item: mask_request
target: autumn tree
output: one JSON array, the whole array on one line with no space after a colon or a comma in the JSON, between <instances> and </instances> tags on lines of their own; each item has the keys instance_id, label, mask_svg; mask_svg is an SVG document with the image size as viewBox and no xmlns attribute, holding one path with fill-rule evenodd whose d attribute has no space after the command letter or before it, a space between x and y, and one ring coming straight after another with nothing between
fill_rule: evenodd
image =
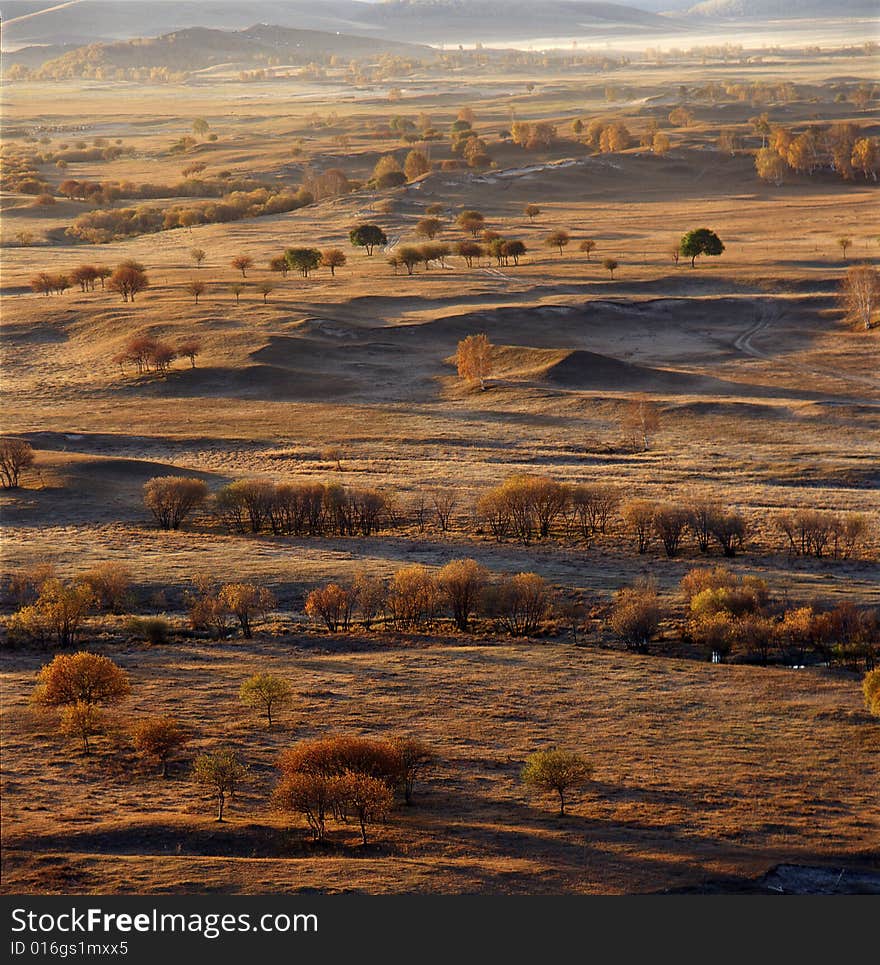
<instances>
[{"instance_id":1,"label":"autumn tree","mask_svg":"<svg viewBox=\"0 0 880 965\"><path fill-rule=\"evenodd\" d=\"M695 258L702 255L718 256L726 249L716 233L706 228L699 228L686 233L682 238L680 244L680 251L683 256L691 258L691 266L695 267Z\"/></svg>"},{"instance_id":2,"label":"autumn tree","mask_svg":"<svg viewBox=\"0 0 880 965\"><path fill-rule=\"evenodd\" d=\"M195 360L196 356L200 354L202 350L202 344L200 339L194 336L183 338L178 344L176 350L178 356L189 359L191 363L191 369L196 367Z\"/></svg>"},{"instance_id":3,"label":"autumn tree","mask_svg":"<svg viewBox=\"0 0 880 965\"><path fill-rule=\"evenodd\" d=\"M468 268L473 267L473 261L483 256L484 252L482 246L478 243L474 241L463 241L456 243L455 252L459 256L463 257Z\"/></svg>"},{"instance_id":4,"label":"autumn tree","mask_svg":"<svg viewBox=\"0 0 880 965\"><path fill-rule=\"evenodd\" d=\"M37 599L30 605L22 607L13 617L10 623L10 630L15 633L20 631L41 642L54 641L58 646L69 647L75 643L82 624L94 603L94 595L88 586L79 582L69 583L56 579L46 579L39 587Z\"/></svg>"},{"instance_id":5,"label":"autumn tree","mask_svg":"<svg viewBox=\"0 0 880 965\"><path fill-rule=\"evenodd\" d=\"M472 612L476 609L482 593L488 582L489 574L485 568L472 559L453 560L444 566L437 575L437 583L451 610L456 627L462 632L468 632Z\"/></svg>"},{"instance_id":6,"label":"autumn tree","mask_svg":"<svg viewBox=\"0 0 880 965\"><path fill-rule=\"evenodd\" d=\"M498 618L501 625L507 632L515 636L530 636L538 631L543 621L550 611L552 600L552 593L543 577L533 572L525 572L506 576L493 589L493 594L490 601L491 609Z\"/></svg>"},{"instance_id":7,"label":"autumn tree","mask_svg":"<svg viewBox=\"0 0 880 965\"><path fill-rule=\"evenodd\" d=\"M569 233L563 230L558 230L549 234L545 240L545 244L549 247L558 249L561 256L564 248L570 243L570 237Z\"/></svg>"},{"instance_id":8,"label":"autumn tree","mask_svg":"<svg viewBox=\"0 0 880 965\"><path fill-rule=\"evenodd\" d=\"M349 240L354 247L364 247L368 256L372 256L374 247L379 246L385 246L388 240L386 234L379 226L372 224L363 224L353 227L349 234Z\"/></svg>"},{"instance_id":9,"label":"autumn tree","mask_svg":"<svg viewBox=\"0 0 880 965\"><path fill-rule=\"evenodd\" d=\"M105 732L105 724L104 715L101 708L92 703L78 702L63 707L60 725L61 732L67 736L78 738L82 741L84 755L90 755L91 749L90 742L92 738Z\"/></svg>"},{"instance_id":10,"label":"autumn tree","mask_svg":"<svg viewBox=\"0 0 880 965\"><path fill-rule=\"evenodd\" d=\"M456 355L456 362L458 374L461 379L469 381L479 381L481 390L485 388L485 380L491 375L493 368L492 356L494 347L485 334L469 335L458 343Z\"/></svg>"},{"instance_id":11,"label":"autumn tree","mask_svg":"<svg viewBox=\"0 0 880 965\"><path fill-rule=\"evenodd\" d=\"M202 249L196 247L190 250L190 257L197 269L201 267L206 257L206 252Z\"/></svg>"},{"instance_id":12,"label":"autumn tree","mask_svg":"<svg viewBox=\"0 0 880 965\"><path fill-rule=\"evenodd\" d=\"M330 632L334 633L340 630L347 631L350 626L356 600L354 593L336 583L330 583L325 586L313 589L306 598L305 609L308 616L314 620L321 620Z\"/></svg>"},{"instance_id":13,"label":"autumn tree","mask_svg":"<svg viewBox=\"0 0 880 965\"><path fill-rule=\"evenodd\" d=\"M863 679L862 686L866 709L875 716L880 717L880 668L868 671Z\"/></svg>"},{"instance_id":14,"label":"autumn tree","mask_svg":"<svg viewBox=\"0 0 880 965\"><path fill-rule=\"evenodd\" d=\"M609 271L612 281L614 277L614 272L619 266L619 261L611 257L606 257L602 263L604 268Z\"/></svg>"},{"instance_id":15,"label":"autumn tree","mask_svg":"<svg viewBox=\"0 0 880 965\"><path fill-rule=\"evenodd\" d=\"M548 793L556 792L559 799L559 816L565 815L566 797L573 791L585 788L591 779L594 771L593 766L581 755L574 752L553 748L529 755L521 772L521 778L526 785L536 790Z\"/></svg>"},{"instance_id":16,"label":"autumn tree","mask_svg":"<svg viewBox=\"0 0 880 965\"><path fill-rule=\"evenodd\" d=\"M852 239L846 237L842 237L837 239L837 245L841 250L843 259L846 260L847 256L847 252L848 248L852 246Z\"/></svg>"},{"instance_id":17,"label":"autumn tree","mask_svg":"<svg viewBox=\"0 0 880 965\"><path fill-rule=\"evenodd\" d=\"M284 255L277 256L273 256L268 263L269 270L273 272L281 273L282 277L286 278L287 274L290 269L290 267Z\"/></svg>"},{"instance_id":18,"label":"autumn tree","mask_svg":"<svg viewBox=\"0 0 880 965\"><path fill-rule=\"evenodd\" d=\"M139 756L161 765L161 777L167 777L169 760L190 740L190 732L175 718L167 715L147 718L136 724L133 733L134 746Z\"/></svg>"},{"instance_id":19,"label":"autumn tree","mask_svg":"<svg viewBox=\"0 0 880 965\"><path fill-rule=\"evenodd\" d=\"M867 330L872 327L875 312L880 304L880 275L875 267L866 264L849 268L842 284L840 297L842 305L847 312L846 320ZM2 470L2 457L0 457L0 473ZM2 444L0 444L0 452L2 452Z\"/></svg>"},{"instance_id":20,"label":"autumn tree","mask_svg":"<svg viewBox=\"0 0 880 965\"><path fill-rule=\"evenodd\" d=\"M787 163L774 149L766 147L759 149L755 156L755 166L759 179L780 186L783 182L788 169Z\"/></svg>"},{"instance_id":21,"label":"autumn tree","mask_svg":"<svg viewBox=\"0 0 880 965\"><path fill-rule=\"evenodd\" d=\"M198 479L178 476L153 477L144 486L144 504L153 514L161 529L177 530L188 516L207 498L208 488L204 481Z\"/></svg>"},{"instance_id":22,"label":"autumn tree","mask_svg":"<svg viewBox=\"0 0 880 965\"><path fill-rule=\"evenodd\" d=\"M206 284L200 281L195 281L188 283L186 291L194 297L194 303L198 305L200 296L204 294L207 289Z\"/></svg>"},{"instance_id":23,"label":"autumn tree","mask_svg":"<svg viewBox=\"0 0 880 965\"><path fill-rule=\"evenodd\" d=\"M399 777L404 793L405 804L411 805L416 781L437 761L437 754L432 748L418 738L408 737L398 737L392 739L392 745L397 756L399 764Z\"/></svg>"},{"instance_id":24,"label":"autumn tree","mask_svg":"<svg viewBox=\"0 0 880 965\"><path fill-rule=\"evenodd\" d=\"M268 282L261 282L256 287L258 292L262 295L264 304L267 304L268 296L275 290L273 285Z\"/></svg>"},{"instance_id":25,"label":"autumn tree","mask_svg":"<svg viewBox=\"0 0 880 965\"><path fill-rule=\"evenodd\" d=\"M592 239L584 239L579 246L579 250L586 253L588 261L591 260L591 253L596 249L596 242Z\"/></svg>"},{"instance_id":26,"label":"autumn tree","mask_svg":"<svg viewBox=\"0 0 880 965\"><path fill-rule=\"evenodd\" d=\"M248 640L253 637L252 626L253 621L264 617L275 605L274 595L266 587L260 587L250 583L231 583L221 587L218 595L219 603L238 619L243 637Z\"/></svg>"},{"instance_id":27,"label":"autumn tree","mask_svg":"<svg viewBox=\"0 0 880 965\"><path fill-rule=\"evenodd\" d=\"M351 815L356 819L361 830L362 844L368 844L367 826L383 821L391 810L393 805L393 793L386 783L369 775L355 772L349 772L335 779L334 795L337 805L344 814Z\"/></svg>"},{"instance_id":28,"label":"autumn tree","mask_svg":"<svg viewBox=\"0 0 880 965\"><path fill-rule=\"evenodd\" d=\"M148 287L149 283L148 277L143 269L132 266L121 265L110 275L107 285L108 289L121 295L124 302L134 301L136 295Z\"/></svg>"},{"instance_id":29,"label":"autumn tree","mask_svg":"<svg viewBox=\"0 0 880 965\"><path fill-rule=\"evenodd\" d=\"M422 261L422 254L420 248L413 246L401 246L395 257L398 263L404 266L407 270L407 275L412 275L416 265Z\"/></svg>"},{"instance_id":30,"label":"autumn tree","mask_svg":"<svg viewBox=\"0 0 880 965\"><path fill-rule=\"evenodd\" d=\"M247 278L247 270L254 266L253 257L242 254L233 258L230 263L233 268L241 272L243 278Z\"/></svg>"},{"instance_id":31,"label":"autumn tree","mask_svg":"<svg viewBox=\"0 0 880 965\"><path fill-rule=\"evenodd\" d=\"M456 224L463 230L470 233L475 239L483 229L485 225L485 219L483 214L478 211L469 209L461 212L456 219Z\"/></svg>"},{"instance_id":32,"label":"autumn tree","mask_svg":"<svg viewBox=\"0 0 880 965\"><path fill-rule=\"evenodd\" d=\"M632 586L622 588L615 593L609 620L610 627L628 649L641 653L646 653L650 642L659 627L661 613L656 589L651 582L642 582Z\"/></svg>"},{"instance_id":33,"label":"autumn tree","mask_svg":"<svg viewBox=\"0 0 880 965\"><path fill-rule=\"evenodd\" d=\"M658 430L660 425L660 411L658 405L644 396L640 396L628 402L621 419L621 427L625 437L635 445L640 445L644 451L649 451L651 439Z\"/></svg>"},{"instance_id":34,"label":"autumn tree","mask_svg":"<svg viewBox=\"0 0 880 965\"><path fill-rule=\"evenodd\" d=\"M653 517L654 528L663 545L667 556L672 557L676 555L689 522L690 518L688 510L681 506L663 504L656 507Z\"/></svg>"},{"instance_id":35,"label":"autumn tree","mask_svg":"<svg viewBox=\"0 0 880 965\"><path fill-rule=\"evenodd\" d=\"M210 127L207 121L203 118L196 118L192 124L193 133L200 137L204 138L210 130Z\"/></svg>"},{"instance_id":36,"label":"autumn tree","mask_svg":"<svg viewBox=\"0 0 880 965\"><path fill-rule=\"evenodd\" d=\"M542 212L538 205L529 203L524 208L524 214L532 221Z\"/></svg>"},{"instance_id":37,"label":"autumn tree","mask_svg":"<svg viewBox=\"0 0 880 965\"><path fill-rule=\"evenodd\" d=\"M42 667L38 675L38 682L32 698L35 703L48 706L70 706L78 704L108 706L119 704L131 691L127 674L111 660L104 656L84 651L72 654L59 654L48 664Z\"/></svg>"},{"instance_id":38,"label":"autumn tree","mask_svg":"<svg viewBox=\"0 0 880 965\"><path fill-rule=\"evenodd\" d=\"M292 689L286 680L277 676L267 673L259 673L252 676L242 683L239 693L240 700L248 707L256 708L267 715L267 727L272 728L272 711L290 703L293 695Z\"/></svg>"},{"instance_id":39,"label":"autumn tree","mask_svg":"<svg viewBox=\"0 0 880 965\"><path fill-rule=\"evenodd\" d=\"M442 228L442 224L440 220L436 218L424 218L417 223L415 229L416 236L427 238L433 240Z\"/></svg>"},{"instance_id":40,"label":"autumn tree","mask_svg":"<svg viewBox=\"0 0 880 965\"><path fill-rule=\"evenodd\" d=\"M407 156L404 162L404 173L407 180L412 181L430 171L430 162L422 150L413 149Z\"/></svg>"},{"instance_id":41,"label":"autumn tree","mask_svg":"<svg viewBox=\"0 0 880 965\"><path fill-rule=\"evenodd\" d=\"M240 295L244 290L246 286L239 283L235 283L227 287L229 292L234 295L237 305L240 301Z\"/></svg>"},{"instance_id":42,"label":"autumn tree","mask_svg":"<svg viewBox=\"0 0 880 965\"><path fill-rule=\"evenodd\" d=\"M671 143L668 135L661 131L657 131L654 135L652 140L651 149L653 153L659 156L663 156L667 154L671 147Z\"/></svg>"},{"instance_id":43,"label":"autumn tree","mask_svg":"<svg viewBox=\"0 0 880 965\"><path fill-rule=\"evenodd\" d=\"M331 272L331 277L334 277L336 268L343 267L346 263L346 256L342 250L338 248L332 248L321 251L320 266L329 268Z\"/></svg>"},{"instance_id":44,"label":"autumn tree","mask_svg":"<svg viewBox=\"0 0 880 965\"><path fill-rule=\"evenodd\" d=\"M35 458L33 448L27 441L10 437L0 437L0 486L6 490L19 488L22 473L34 466Z\"/></svg>"},{"instance_id":45,"label":"autumn tree","mask_svg":"<svg viewBox=\"0 0 880 965\"><path fill-rule=\"evenodd\" d=\"M395 157L389 154L384 156L378 160L374 168L373 177L378 187L383 188L396 187L405 183L407 178L399 163Z\"/></svg>"},{"instance_id":46,"label":"autumn tree","mask_svg":"<svg viewBox=\"0 0 880 965\"><path fill-rule=\"evenodd\" d=\"M193 774L197 783L209 789L218 801L217 821L222 823L227 795L234 796L236 789L247 776L248 768L240 761L233 750L222 750L199 756L195 761Z\"/></svg>"}]
</instances>

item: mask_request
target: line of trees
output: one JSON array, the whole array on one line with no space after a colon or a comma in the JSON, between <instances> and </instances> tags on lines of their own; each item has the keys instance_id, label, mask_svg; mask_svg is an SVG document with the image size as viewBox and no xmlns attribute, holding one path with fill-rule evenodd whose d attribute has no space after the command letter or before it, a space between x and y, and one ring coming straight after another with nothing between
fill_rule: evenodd
<instances>
[{"instance_id":1,"label":"line of trees","mask_svg":"<svg viewBox=\"0 0 880 965\"><path fill-rule=\"evenodd\" d=\"M742 513L715 500L693 497L686 503L661 502L640 498L625 500L622 488L603 483L567 484L546 476L517 474L485 492L467 512L468 525L476 534L489 533L500 543L510 539L526 544L555 537L589 544L598 536L621 531L641 555L659 543L667 557L676 557L688 544L707 554L715 545L724 556L734 558L757 528ZM224 486L209 500L209 489L202 480L171 476L154 478L145 486L145 503L163 529L178 529L196 509L208 503L211 517L230 532L307 537L369 537L381 532L414 525L422 533L429 521L443 534L453 528L458 501L452 488L418 494L404 506L393 493L333 483L309 482L278 483L263 479L242 479ZM859 554L873 533L869 518L866 514L799 510L774 516L774 528L785 535L789 554L847 560Z\"/></svg>"}]
</instances>

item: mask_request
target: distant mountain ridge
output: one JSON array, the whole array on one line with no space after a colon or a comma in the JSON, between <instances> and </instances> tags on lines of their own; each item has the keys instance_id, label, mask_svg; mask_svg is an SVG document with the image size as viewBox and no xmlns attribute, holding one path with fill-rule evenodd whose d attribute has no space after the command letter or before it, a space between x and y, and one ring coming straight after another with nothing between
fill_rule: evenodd
<instances>
[{"instance_id":1,"label":"distant mountain ridge","mask_svg":"<svg viewBox=\"0 0 880 965\"><path fill-rule=\"evenodd\" d=\"M723 19L780 19L814 17L831 18L844 18L854 16L878 16L878 0L704 0L687 10L687 16Z\"/></svg>"},{"instance_id":2,"label":"distant mountain ridge","mask_svg":"<svg viewBox=\"0 0 880 965\"><path fill-rule=\"evenodd\" d=\"M17 63L34 68L50 62L63 77L64 67L74 68L80 64L109 69L123 68L166 68L173 71L191 71L229 62L239 63L243 66L266 66L269 56L286 64L306 64L321 57L332 55L348 58L361 58L389 54L429 59L436 53L427 46L378 38L256 24L244 30L231 31L200 27L190 27L154 38L143 38L85 45L33 46L3 55L8 67Z\"/></svg>"},{"instance_id":3,"label":"distant mountain ridge","mask_svg":"<svg viewBox=\"0 0 880 965\"><path fill-rule=\"evenodd\" d=\"M193 27L239 31L258 21L284 27L380 37L384 39L430 44L525 40L541 36L581 36L592 31L602 35L612 30L642 29L646 31L680 29L680 23L628 4L582 0L472 0L391 0L381 3L367 3L356 0L294 0L239 2L235 0L216 0L172 2L160 0L133 0L123 3L110 0L85 0L30 16L53 1L8 0L4 4L3 49L30 44L78 45L161 35Z\"/></svg>"}]
</instances>

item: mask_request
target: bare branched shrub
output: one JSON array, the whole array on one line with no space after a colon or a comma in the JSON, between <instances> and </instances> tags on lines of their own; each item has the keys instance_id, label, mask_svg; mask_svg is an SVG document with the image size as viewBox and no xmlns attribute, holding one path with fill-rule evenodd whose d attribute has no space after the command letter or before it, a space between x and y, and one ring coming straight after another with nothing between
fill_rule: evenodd
<instances>
[{"instance_id":1,"label":"bare branched shrub","mask_svg":"<svg viewBox=\"0 0 880 965\"><path fill-rule=\"evenodd\" d=\"M426 567L420 564L412 564L398 570L394 575L389 588L387 603L389 615L396 629L403 630L421 629L433 621L439 608L440 594L436 580Z\"/></svg>"},{"instance_id":2,"label":"bare branched shrub","mask_svg":"<svg viewBox=\"0 0 880 965\"><path fill-rule=\"evenodd\" d=\"M672 557L676 555L685 532L689 518L688 510L683 507L671 505L660 505L654 510L653 521L654 528L663 545L667 557Z\"/></svg>"},{"instance_id":3,"label":"bare branched shrub","mask_svg":"<svg viewBox=\"0 0 880 965\"><path fill-rule=\"evenodd\" d=\"M16 489L20 487L21 474L32 467L35 461L33 449L27 441L9 437L0 438L0 485L4 489Z\"/></svg>"},{"instance_id":4,"label":"bare branched shrub","mask_svg":"<svg viewBox=\"0 0 880 965\"><path fill-rule=\"evenodd\" d=\"M165 476L152 478L144 486L144 501L147 508L152 512L160 527L167 530L176 530L208 496L208 488L204 481L198 479L178 476Z\"/></svg>"},{"instance_id":5,"label":"bare branched shrub","mask_svg":"<svg viewBox=\"0 0 880 965\"><path fill-rule=\"evenodd\" d=\"M132 598L131 586L132 580L130 571L124 565L111 562L104 562L82 573L79 580L90 589L97 608L115 614L123 613L131 606Z\"/></svg>"},{"instance_id":6,"label":"bare branched shrub","mask_svg":"<svg viewBox=\"0 0 880 965\"><path fill-rule=\"evenodd\" d=\"M628 502L623 508L623 518L627 529L635 539L638 552L643 555L648 550L654 530L654 516L656 508L656 504L650 501L642 499L638 499Z\"/></svg>"},{"instance_id":7,"label":"bare branched shrub","mask_svg":"<svg viewBox=\"0 0 880 965\"><path fill-rule=\"evenodd\" d=\"M543 578L536 573L521 573L514 576L508 576L502 579L493 590L491 597L491 607L505 631L516 636L528 636L537 632L550 611L553 601L552 591Z\"/></svg>"}]
</instances>

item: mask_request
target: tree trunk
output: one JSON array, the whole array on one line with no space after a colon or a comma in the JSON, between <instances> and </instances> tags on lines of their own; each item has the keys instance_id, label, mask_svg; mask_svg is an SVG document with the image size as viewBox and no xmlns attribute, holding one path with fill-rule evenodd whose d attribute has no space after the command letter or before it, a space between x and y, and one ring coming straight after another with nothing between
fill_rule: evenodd
<instances>
[{"instance_id":1,"label":"tree trunk","mask_svg":"<svg viewBox=\"0 0 880 965\"><path fill-rule=\"evenodd\" d=\"M565 807L564 792L560 789L558 789L558 792L560 800L560 808L559 815L564 817L565 811Z\"/></svg>"},{"instance_id":2,"label":"tree trunk","mask_svg":"<svg viewBox=\"0 0 880 965\"><path fill-rule=\"evenodd\" d=\"M225 801L225 797L224 792L220 791L218 795L218 815L216 820L219 822L223 822L223 814Z\"/></svg>"}]
</instances>

